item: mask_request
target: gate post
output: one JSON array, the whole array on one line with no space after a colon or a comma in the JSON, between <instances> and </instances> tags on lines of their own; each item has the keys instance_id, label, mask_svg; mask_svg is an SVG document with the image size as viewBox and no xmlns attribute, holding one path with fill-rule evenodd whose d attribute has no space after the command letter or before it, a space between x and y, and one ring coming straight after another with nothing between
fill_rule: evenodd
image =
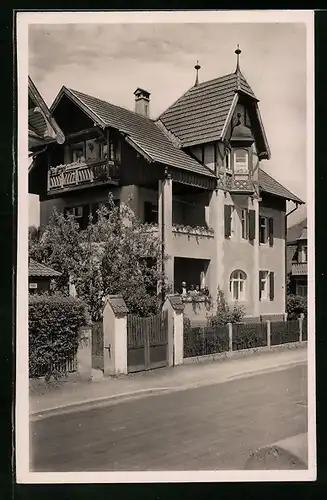
<instances>
[{"instance_id":1,"label":"gate post","mask_svg":"<svg viewBox=\"0 0 327 500\"><path fill-rule=\"evenodd\" d=\"M104 339L103 348L104 370L104 375L106 376L122 374L127 374L127 317L128 309L121 295L109 295L106 299L103 314L103 333Z\"/></svg>"},{"instance_id":2,"label":"gate post","mask_svg":"<svg viewBox=\"0 0 327 500\"><path fill-rule=\"evenodd\" d=\"M92 331L91 326L87 326L80 329L80 338L76 357L77 365L77 372L79 376L83 379L88 380L92 379Z\"/></svg>"},{"instance_id":3,"label":"gate post","mask_svg":"<svg viewBox=\"0 0 327 500\"><path fill-rule=\"evenodd\" d=\"M169 366L175 366L183 363L183 359L184 355L183 350L183 317L184 305L180 296L178 295L168 295L163 305L163 311L168 310L168 360Z\"/></svg>"}]
</instances>

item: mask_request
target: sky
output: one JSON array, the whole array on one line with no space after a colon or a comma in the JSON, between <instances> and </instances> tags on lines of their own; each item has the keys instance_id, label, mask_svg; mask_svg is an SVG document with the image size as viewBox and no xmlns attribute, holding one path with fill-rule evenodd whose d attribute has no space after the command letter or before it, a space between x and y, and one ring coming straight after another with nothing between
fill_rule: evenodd
<instances>
[{"instance_id":1,"label":"sky","mask_svg":"<svg viewBox=\"0 0 327 500\"><path fill-rule=\"evenodd\" d=\"M195 83L195 66L197 59L200 63L199 80L204 81L234 72L236 64L235 49L238 43L242 52L240 58L241 70L259 100L259 107L271 151L271 159L261 163L264 169L291 191L305 201L307 197L306 188L306 25L298 23L241 23L161 24L35 24L29 26L29 73L49 107L62 85L84 92L129 109L134 109L134 90L139 86L151 92L150 116L155 118ZM35 201L30 203L30 219L37 217L37 205ZM295 224L305 213L302 207L290 218Z\"/></svg>"}]
</instances>

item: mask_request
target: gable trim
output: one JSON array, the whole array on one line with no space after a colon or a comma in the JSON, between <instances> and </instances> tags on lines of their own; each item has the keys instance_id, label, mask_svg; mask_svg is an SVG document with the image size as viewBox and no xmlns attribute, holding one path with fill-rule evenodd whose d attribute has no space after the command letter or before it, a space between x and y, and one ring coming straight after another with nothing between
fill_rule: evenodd
<instances>
[{"instance_id":1,"label":"gable trim","mask_svg":"<svg viewBox=\"0 0 327 500\"><path fill-rule=\"evenodd\" d=\"M83 111L92 121L98 125L103 129L105 129L106 125L100 117L94 112L74 94L71 90L64 86L63 86L56 97L49 110L53 113L57 107L62 97L65 96L67 97Z\"/></svg>"},{"instance_id":2,"label":"gable trim","mask_svg":"<svg viewBox=\"0 0 327 500\"><path fill-rule=\"evenodd\" d=\"M29 75L28 78L28 92L30 96L33 100L36 105L35 108L38 108L39 112L43 115L46 123L49 135L51 136L51 132L50 127L55 134L55 139L59 144L63 144L65 140L65 137L61 129L55 120L51 115L51 111L50 111L41 95L37 89L33 81Z\"/></svg>"},{"instance_id":3,"label":"gable trim","mask_svg":"<svg viewBox=\"0 0 327 500\"><path fill-rule=\"evenodd\" d=\"M220 140L224 141L223 140L225 139L229 124L230 124L232 117L239 99L239 96L237 92L235 92L235 94L227 116L221 133Z\"/></svg>"}]
</instances>

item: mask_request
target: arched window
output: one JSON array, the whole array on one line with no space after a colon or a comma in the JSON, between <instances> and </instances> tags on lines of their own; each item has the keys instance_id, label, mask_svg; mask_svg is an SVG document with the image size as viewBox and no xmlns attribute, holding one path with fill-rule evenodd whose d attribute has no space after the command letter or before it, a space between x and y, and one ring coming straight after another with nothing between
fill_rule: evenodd
<instances>
[{"instance_id":1,"label":"arched window","mask_svg":"<svg viewBox=\"0 0 327 500\"><path fill-rule=\"evenodd\" d=\"M231 273L230 278L230 296L232 300L237 301L241 301L245 300L246 285L246 281L247 277L246 273L241 270L236 270Z\"/></svg>"},{"instance_id":2,"label":"arched window","mask_svg":"<svg viewBox=\"0 0 327 500\"><path fill-rule=\"evenodd\" d=\"M234 173L238 174L247 173L249 168L248 163L248 151L245 149L236 149L234 152Z\"/></svg>"}]
</instances>

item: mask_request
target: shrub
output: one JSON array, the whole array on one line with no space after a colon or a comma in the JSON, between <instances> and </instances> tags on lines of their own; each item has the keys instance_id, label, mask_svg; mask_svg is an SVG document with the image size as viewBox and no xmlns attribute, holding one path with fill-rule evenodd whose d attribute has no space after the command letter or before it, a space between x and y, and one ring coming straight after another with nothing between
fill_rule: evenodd
<instances>
[{"instance_id":1,"label":"shrub","mask_svg":"<svg viewBox=\"0 0 327 500\"><path fill-rule=\"evenodd\" d=\"M241 322L245 314L244 308L236 302L233 304L232 308L228 305L223 291L218 288L217 299L217 309L214 315L208 317L208 324L211 326L220 326L224 325L228 323L236 323Z\"/></svg>"},{"instance_id":2,"label":"shrub","mask_svg":"<svg viewBox=\"0 0 327 500\"><path fill-rule=\"evenodd\" d=\"M80 327L86 324L87 319L85 306L83 302L75 298L57 294L55 295L37 295L29 297L29 373L30 377L38 377L44 375L47 381L52 376L56 378L61 373L66 374L66 360L76 354L78 348Z\"/></svg>"},{"instance_id":3,"label":"shrub","mask_svg":"<svg viewBox=\"0 0 327 500\"><path fill-rule=\"evenodd\" d=\"M297 295L288 295L287 297L286 310L288 315L288 319L297 319L300 315L302 312L306 317L307 315L307 301L306 297L304 297Z\"/></svg>"}]
</instances>

